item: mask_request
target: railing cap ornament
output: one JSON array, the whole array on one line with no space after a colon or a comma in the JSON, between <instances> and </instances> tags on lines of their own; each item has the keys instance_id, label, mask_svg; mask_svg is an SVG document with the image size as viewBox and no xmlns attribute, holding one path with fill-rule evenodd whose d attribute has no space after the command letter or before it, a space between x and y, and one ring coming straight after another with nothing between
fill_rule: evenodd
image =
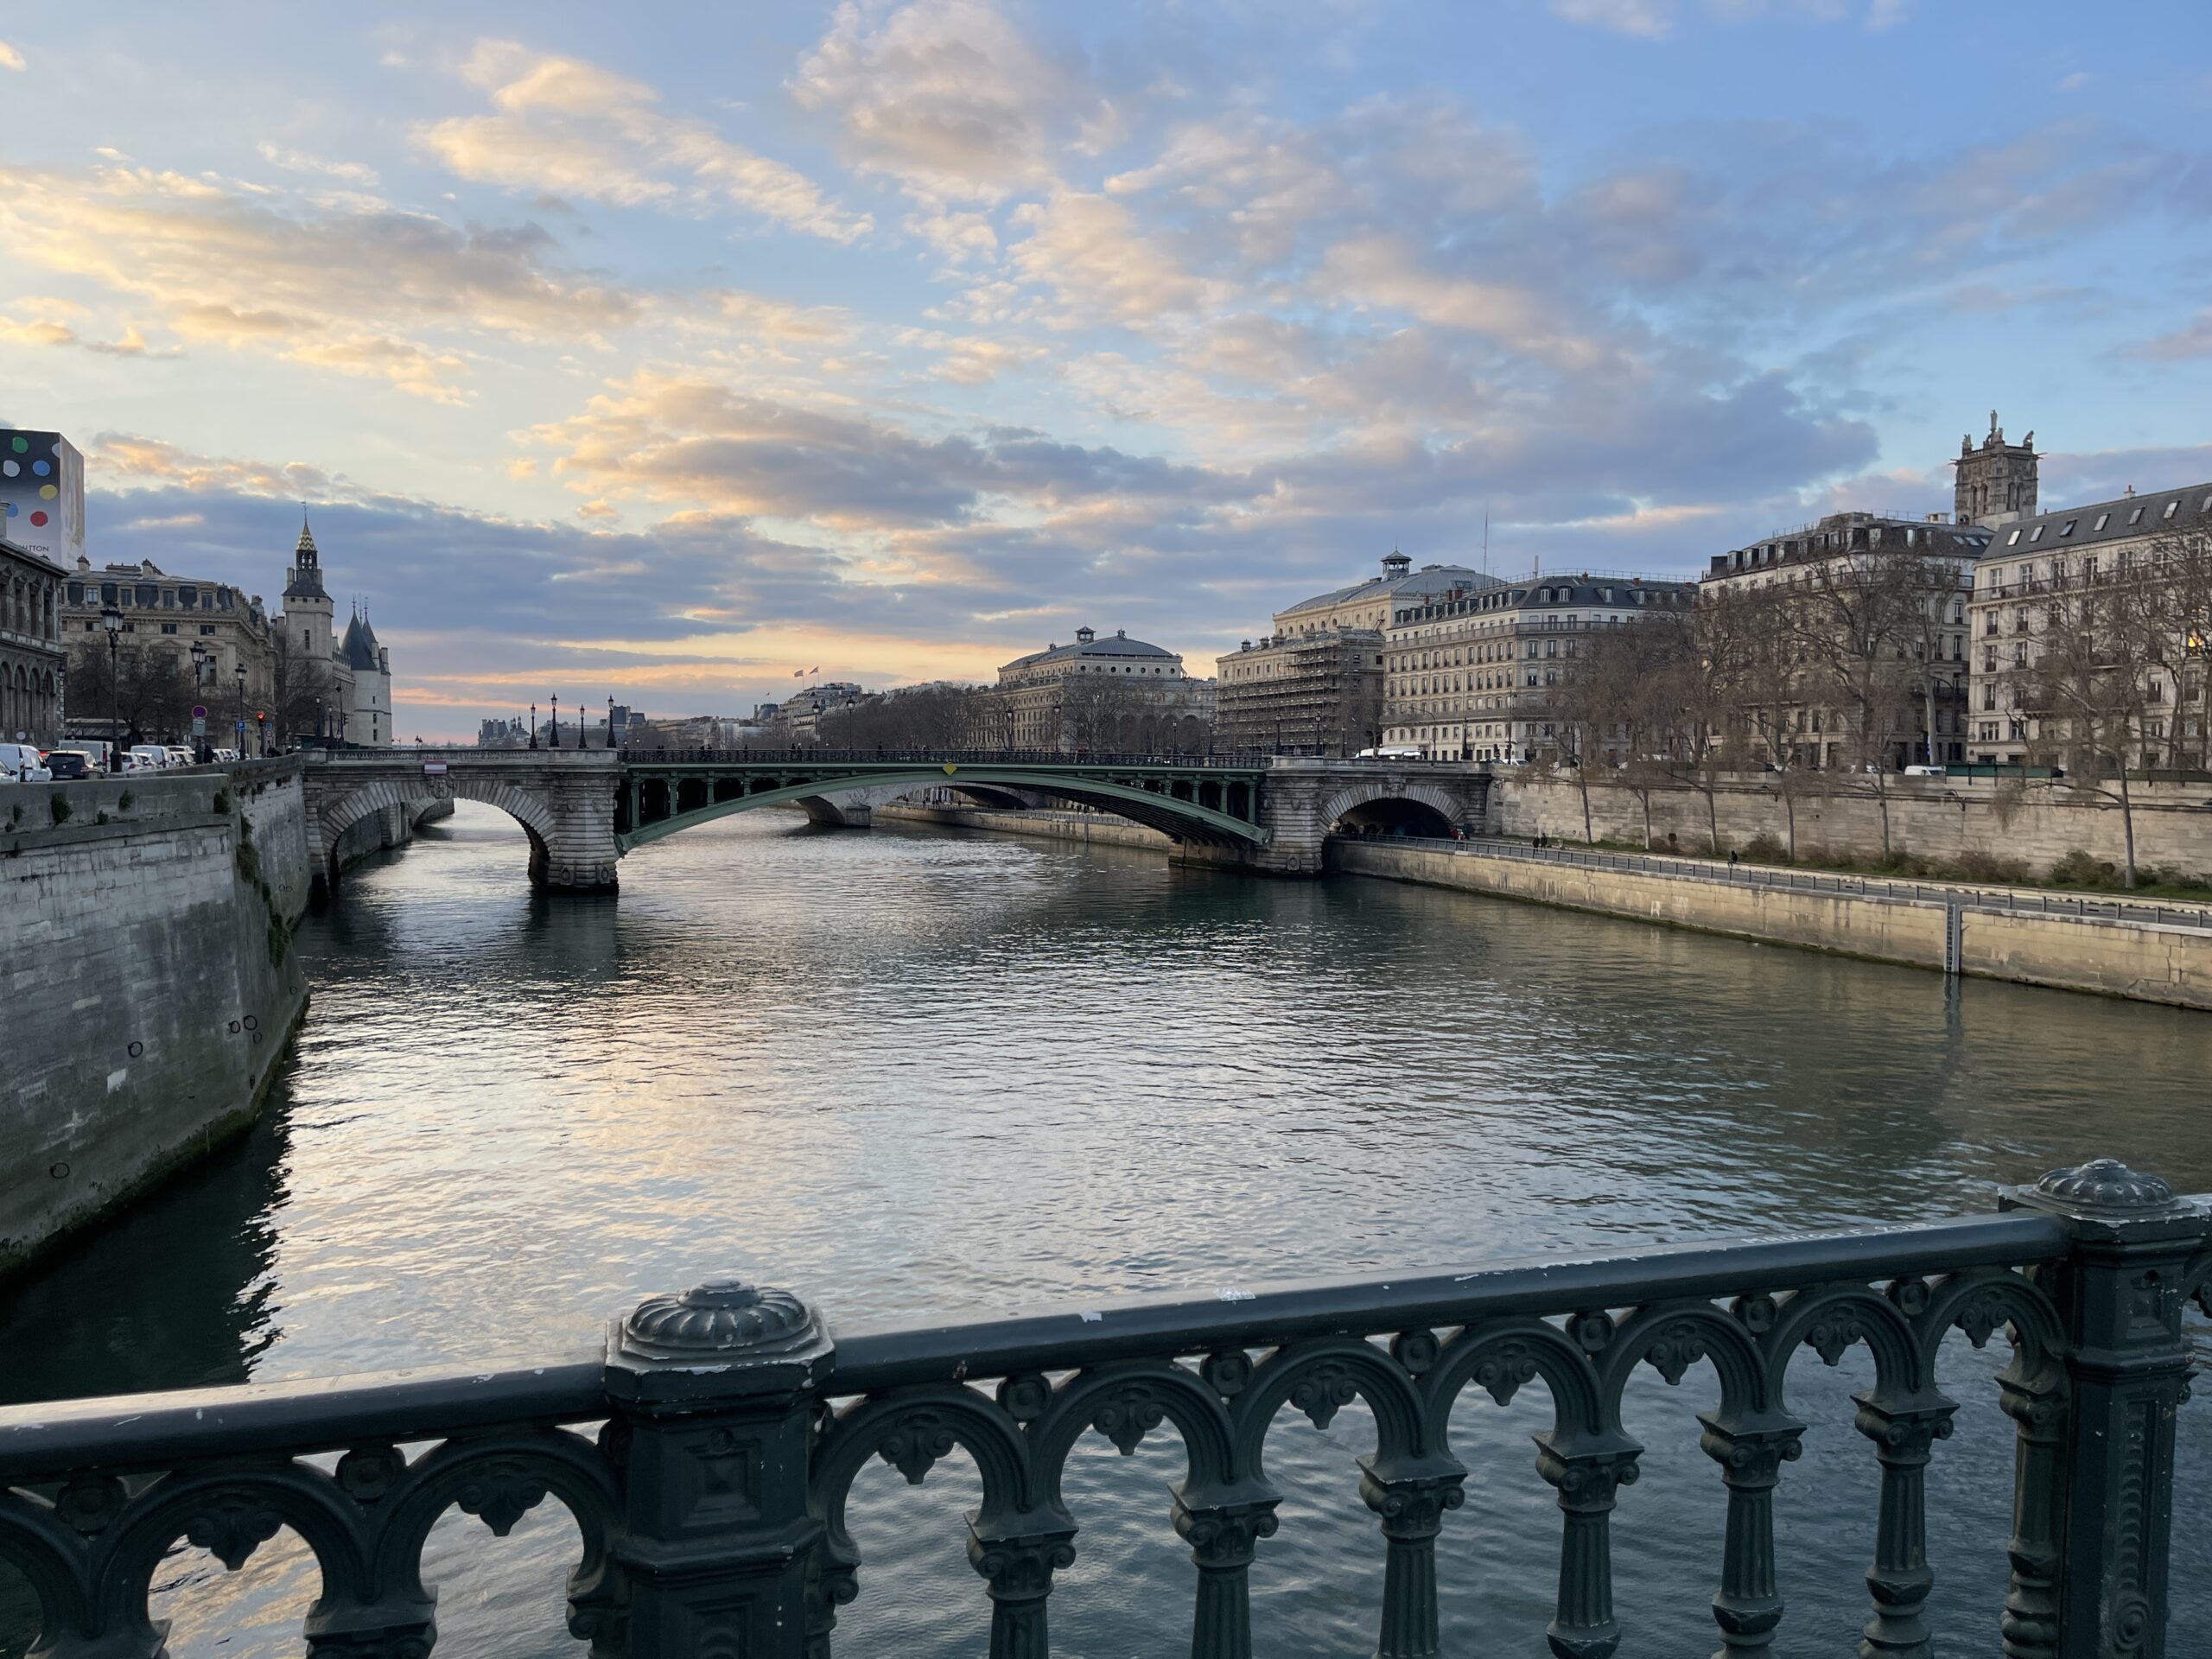
<instances>
[{"instance_id":1,"label":"railing cap ornament","mask_svg":"<svg viewBox=\"0 0 2212 1659\"><path fill-rule=\"evenodd\" d=\"M2203 1201L2178 1198L2164 1179L2135 1171L2116 1159L2100 1158L2075 1166L2050 1171L2031 1187L2008 1188L2001 1196L2001 1207L2033 1209L2064 1217L2077 1224L2076 1231L2115 1236L2143 1236L2175 1228L2202 1229L2207 1217Z\"/></svg>"},{"instance_id":2,"label":"railing cap ornament","mask_svg":"<svg viewBox=\"0 0 2212 1659\"><path fill-rule=\"evenodd\" d=\"M637 1401L702 1404L715 1399L808 1387L827 1374L835 1351L827 1329L816 1309L793 1292L755 1285L737 1273L713 1274L684 1293L649 1297L611 1328L605 1367L610 1391Z\"/></svg>"}]
</instances>

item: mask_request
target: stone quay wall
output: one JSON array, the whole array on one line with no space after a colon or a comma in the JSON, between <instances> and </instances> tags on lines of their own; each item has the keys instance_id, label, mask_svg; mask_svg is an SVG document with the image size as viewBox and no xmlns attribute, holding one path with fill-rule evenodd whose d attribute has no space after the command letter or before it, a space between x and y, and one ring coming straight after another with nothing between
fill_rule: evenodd
<instances>
[{"instance_id":1,"label":"stone quay wall","mask_svg":"<svg viewBox=\"0 0 2212 1659\"><path fill-rule=\"evenodd\" d=\"M1173 852L1177 845L1170 837L1150 828L1104 815L1047 810L1020 812L1001 810L922 806L901 803L876 805L872 810L876 820L912 822L1082 842L1134 847Z\"/></svg>"},{"instance_id":2,"label":"stone quay wall","mask_svg":"<svg viewBox=\"0 0 2212 1659\"><path fill-rule=\"evenodd\" d=\"M2118 865L2124 853L2122 816L2117 806L2060 781L1897 778L1888 779L1891 845L1899 850L1946 861L1970 853L2018 860L2039 872L2075 849ZM2212 877L2212 784L2131 785L2138 864L2166 868L2192 877ZM1491 790L1488 826L1495 834L1582 842L1585 822L1580 791L1571 778L1524 776L1502 768ZM1838 778L1835 793L1800 795L1796 805L1796 844L1801 858L1818 848L1871 861L1883 853L1881 804L1864 784ZM1722 844L1740 849L1764 833L1788 845L1788 812L1771 780L1746 776L1724 783L1715 801ZM1656 847L1697 852L1710 847L1706 798L1688 787L1654 791L1650 811ZM1643 806L1632 791L1618 787L1592 787L1591 819L1597 839L1641 846L1643 839Z\"/></svg>"},{"instance_id":3,"label":"stone quay wall","mask_svg":"<svg viewBox=\"0 0 2212 1659\"><path fill-rule=\"evenodd\" d=\"M299 761L287 759L217 769L0 789L0 935L10 942L0 1019L10 1082L0 1122L0 1271L10 1269L242 1129L257 1112L306 1002L307 985L289 932L308 901L310 871Z\"/></svg>"},{"instance_id":4,"label":"stone quay wall","mask_svg":"<svg viewBox=\"0 0 2212 1659\"><path fill-rule=\"evenodd\" d=\"M1946 960L1947 907L1902 899L1733 884L1486 855L1474 843L1454 850L1361 841L1332 842L1329 865L1346 872L1436 886L1942 971ZM1960 913L1961 971L1975 976L2212 1010L2212 931L2150 924L1963 909Z\"/></svg>"}]
</instances>

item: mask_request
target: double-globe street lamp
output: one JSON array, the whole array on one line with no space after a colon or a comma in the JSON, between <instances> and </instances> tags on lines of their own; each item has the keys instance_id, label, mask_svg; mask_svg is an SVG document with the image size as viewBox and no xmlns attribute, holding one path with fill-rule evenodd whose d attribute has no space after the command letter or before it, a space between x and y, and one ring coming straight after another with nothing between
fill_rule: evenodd
<instances>
[{"instance_id":1,"label":"double-globe street lamp","mask_svg":"<svg viewBox=\"0 0 2212 1659\"><path fill-rule=\"evenodd\" d=\"M193 664L194 687L193 708L196 712L205 707L202 698L205 688L210 677L210 664L207 650L203 643L195 639L191 645L189 654ZM205 740L205 716L198 715L194 721L194 758L196 764L206 764L212 757L209 747Z\"/></svg>"},{"instance_id":2,"label":"double-globe street lamp","mask_svg":"<svg viewBox=\"0 0 2212 1659\"><path fill-rule=\"evenodd\" d=\"M556 750L561 747L558 726L558 695L554 695L550 698L550 737L548 747Z\"/></svg>"}]
</instances>

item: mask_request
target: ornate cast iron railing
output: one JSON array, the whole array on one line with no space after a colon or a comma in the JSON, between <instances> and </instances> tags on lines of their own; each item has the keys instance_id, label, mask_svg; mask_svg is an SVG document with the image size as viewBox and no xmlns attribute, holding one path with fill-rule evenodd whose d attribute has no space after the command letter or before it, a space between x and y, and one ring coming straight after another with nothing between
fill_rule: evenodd
<instances>
[{"instance_id":1,"label":"ornate cast iron railing","mask_svg":"<svg viewBox=\"0 0 2212 1659\"><path fill-rule=\"evenodd\" d=\"M860 1590L862 1554L845 1521L855 1476L880 1457L917 1482L957 1447L973 1457L983 1497L969 1519L969 1554L989 1595L994 1659L1045 1659L1052 1575L1073 1560L1080 1532L1060 1486L1071 1449L1095 1430L1124 1450L1171 1425L1188 1455L1170 1514L1197 1571L1191 1652L1200 1659L1249 1656L1248 1576L1278 1521L1262 1442L1286 1404L1322 1424L1357 1398L1371 1408L1378 1444L1361 1462L1360 1494L1379 1519L1386 1567L1377 1653L1388 1659L1440 1653L1434 1543L1469 1475L1448 1439L1453 1402L1471 1386L1503 1402L1540 1379L1554 1407L1536 1459L1565 1516L1551 1651L1569 1659L1612 1655L1623 1637L1611 1598L1611 1511L1643 1450L1622 1426L1623 1387L1645 1364L1673 1383L1706 1358L1719 1381L1700 1439L1726 1491L1726 1529L1712 1607L1726 1655L1768 1654L1784 1610L1772 1542L1776 1488L1804 1432L1786 1387L1790 1361L1806 1346L1833 1365L1855 1344L1872 1350L1875 1384L1854 1398L1881 1477L1863 1656L1928 1654L1925 1469L1960 1408L1935 1386L1936 1351L1955 1330L1978 1346L2003 1330L2013 1350L1999 1392L2018 1437L2010 1592L1988 1623L2012 1659L2163 1656L2176 1410L2189 1392L2183 1309L2212 1279L2212 1205L2102 1160L2005 1194L2003 1214L1929 1226L1562 1261L1459 1274L1109 1304L1100 1311L836 1337L800 1298L727 1280L642 1304L591 1358L511 1373L374 1377L99 1400L0 1411L0 1552L25 1571L42 1605L40 1659L155 1659L163 1643L147 1603L156 1564L182 1538L235 1567L284 1525L313 1548L322 1580L305 1630L314 1659L423 1659L435 1643L435 1589L421 1581L423 1540L452 1505L502 1533L550 1493L575 1515L583 1556L569 1580L569 1627L600 1659L828 1659L839 1609Z\"/></svg>"}]
</instances>

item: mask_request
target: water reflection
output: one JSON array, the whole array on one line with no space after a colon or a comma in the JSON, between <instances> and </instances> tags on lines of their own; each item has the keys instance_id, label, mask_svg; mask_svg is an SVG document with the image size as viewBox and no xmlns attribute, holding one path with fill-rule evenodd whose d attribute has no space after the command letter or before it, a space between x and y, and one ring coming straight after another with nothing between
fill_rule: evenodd
<instances>
[{"instance_id":1,"label":"water reflection","mask_svg":"<svg viewBox=\"0 0 2212 1659\"><path fill-rule=\"evenodd\" d=\"M842 1324L1277 1278L1488 1260L1546 1249L1910 1218L1988 1208L1993 1185L2102 1152L2212 1188L2212 1142L2201 1107L2212 1023L2202 1015L1846 962L1382 882L1283 883L1178 869L1147 854L924 832L815 833L765 814L659 842L626 861L619 899L543 899L527 889L520 833L488 810L467 806L410 851L353 874L340 905L303 931L315 1000L269 1125L12 1297L3 1327L10 1397L536 1356L592 1343L608 1313L729 1264L810 1292ZM1106 1448L1070 1474L1086 1533L1056 1606L1058 1653L1154 1654L1187 1646L1188 1567L1166 1528L1163 1484L1180 1473L1171 1436L1122 1463ZM1293 1499L1259 1577L1255 1611L1280 1655L1361 1651L1382 1555L1349 1459L1369 1446L1355 1411L1322 1433L1286 1424L1270 1465ZM1678 1392L1650 1379L1648 1475L1623 1502L1621 1602L1644 1650L1708 1649L1719 1488L1691 1422L1711 1393L1696 1371ZM1446 1618L1456 1641L1539 1642L1558 1530L1519 1418L1482 1402L1460 1408L1478 1494L1446 1531ZM854 1506L869 1565L839 1650L925 1656L969 1650L983 1598L960 1556L958 1470L913 1492L879 1470ZM1846 1638L1862 1619L1872 1460L1849 1424L1851 1376L1810 1363L1803 1408L1820 1425L1785 1481L1781 1528L1795 1573L1789 1634ZM2010 1449L1984 1355L1955 1357L1961 1433L1938 1457L1950 1520L1937 1614L1960 1653L1986 1649L1989 1583L2000 1580ZM486 1559L453 1545L445 1605L493 1607L545 1592L542 1640L488 1617L471 1655L558 1654L559 1516ZM2185 1528L2174 1578L2190 1610L2174 1649L2212 1649L2203 1526ZM2197 1414L2183 1423L2192 1471L2212 1471ZM290 1649L238 1633L225 1654Z\"/></svg>"}]
</instances>

